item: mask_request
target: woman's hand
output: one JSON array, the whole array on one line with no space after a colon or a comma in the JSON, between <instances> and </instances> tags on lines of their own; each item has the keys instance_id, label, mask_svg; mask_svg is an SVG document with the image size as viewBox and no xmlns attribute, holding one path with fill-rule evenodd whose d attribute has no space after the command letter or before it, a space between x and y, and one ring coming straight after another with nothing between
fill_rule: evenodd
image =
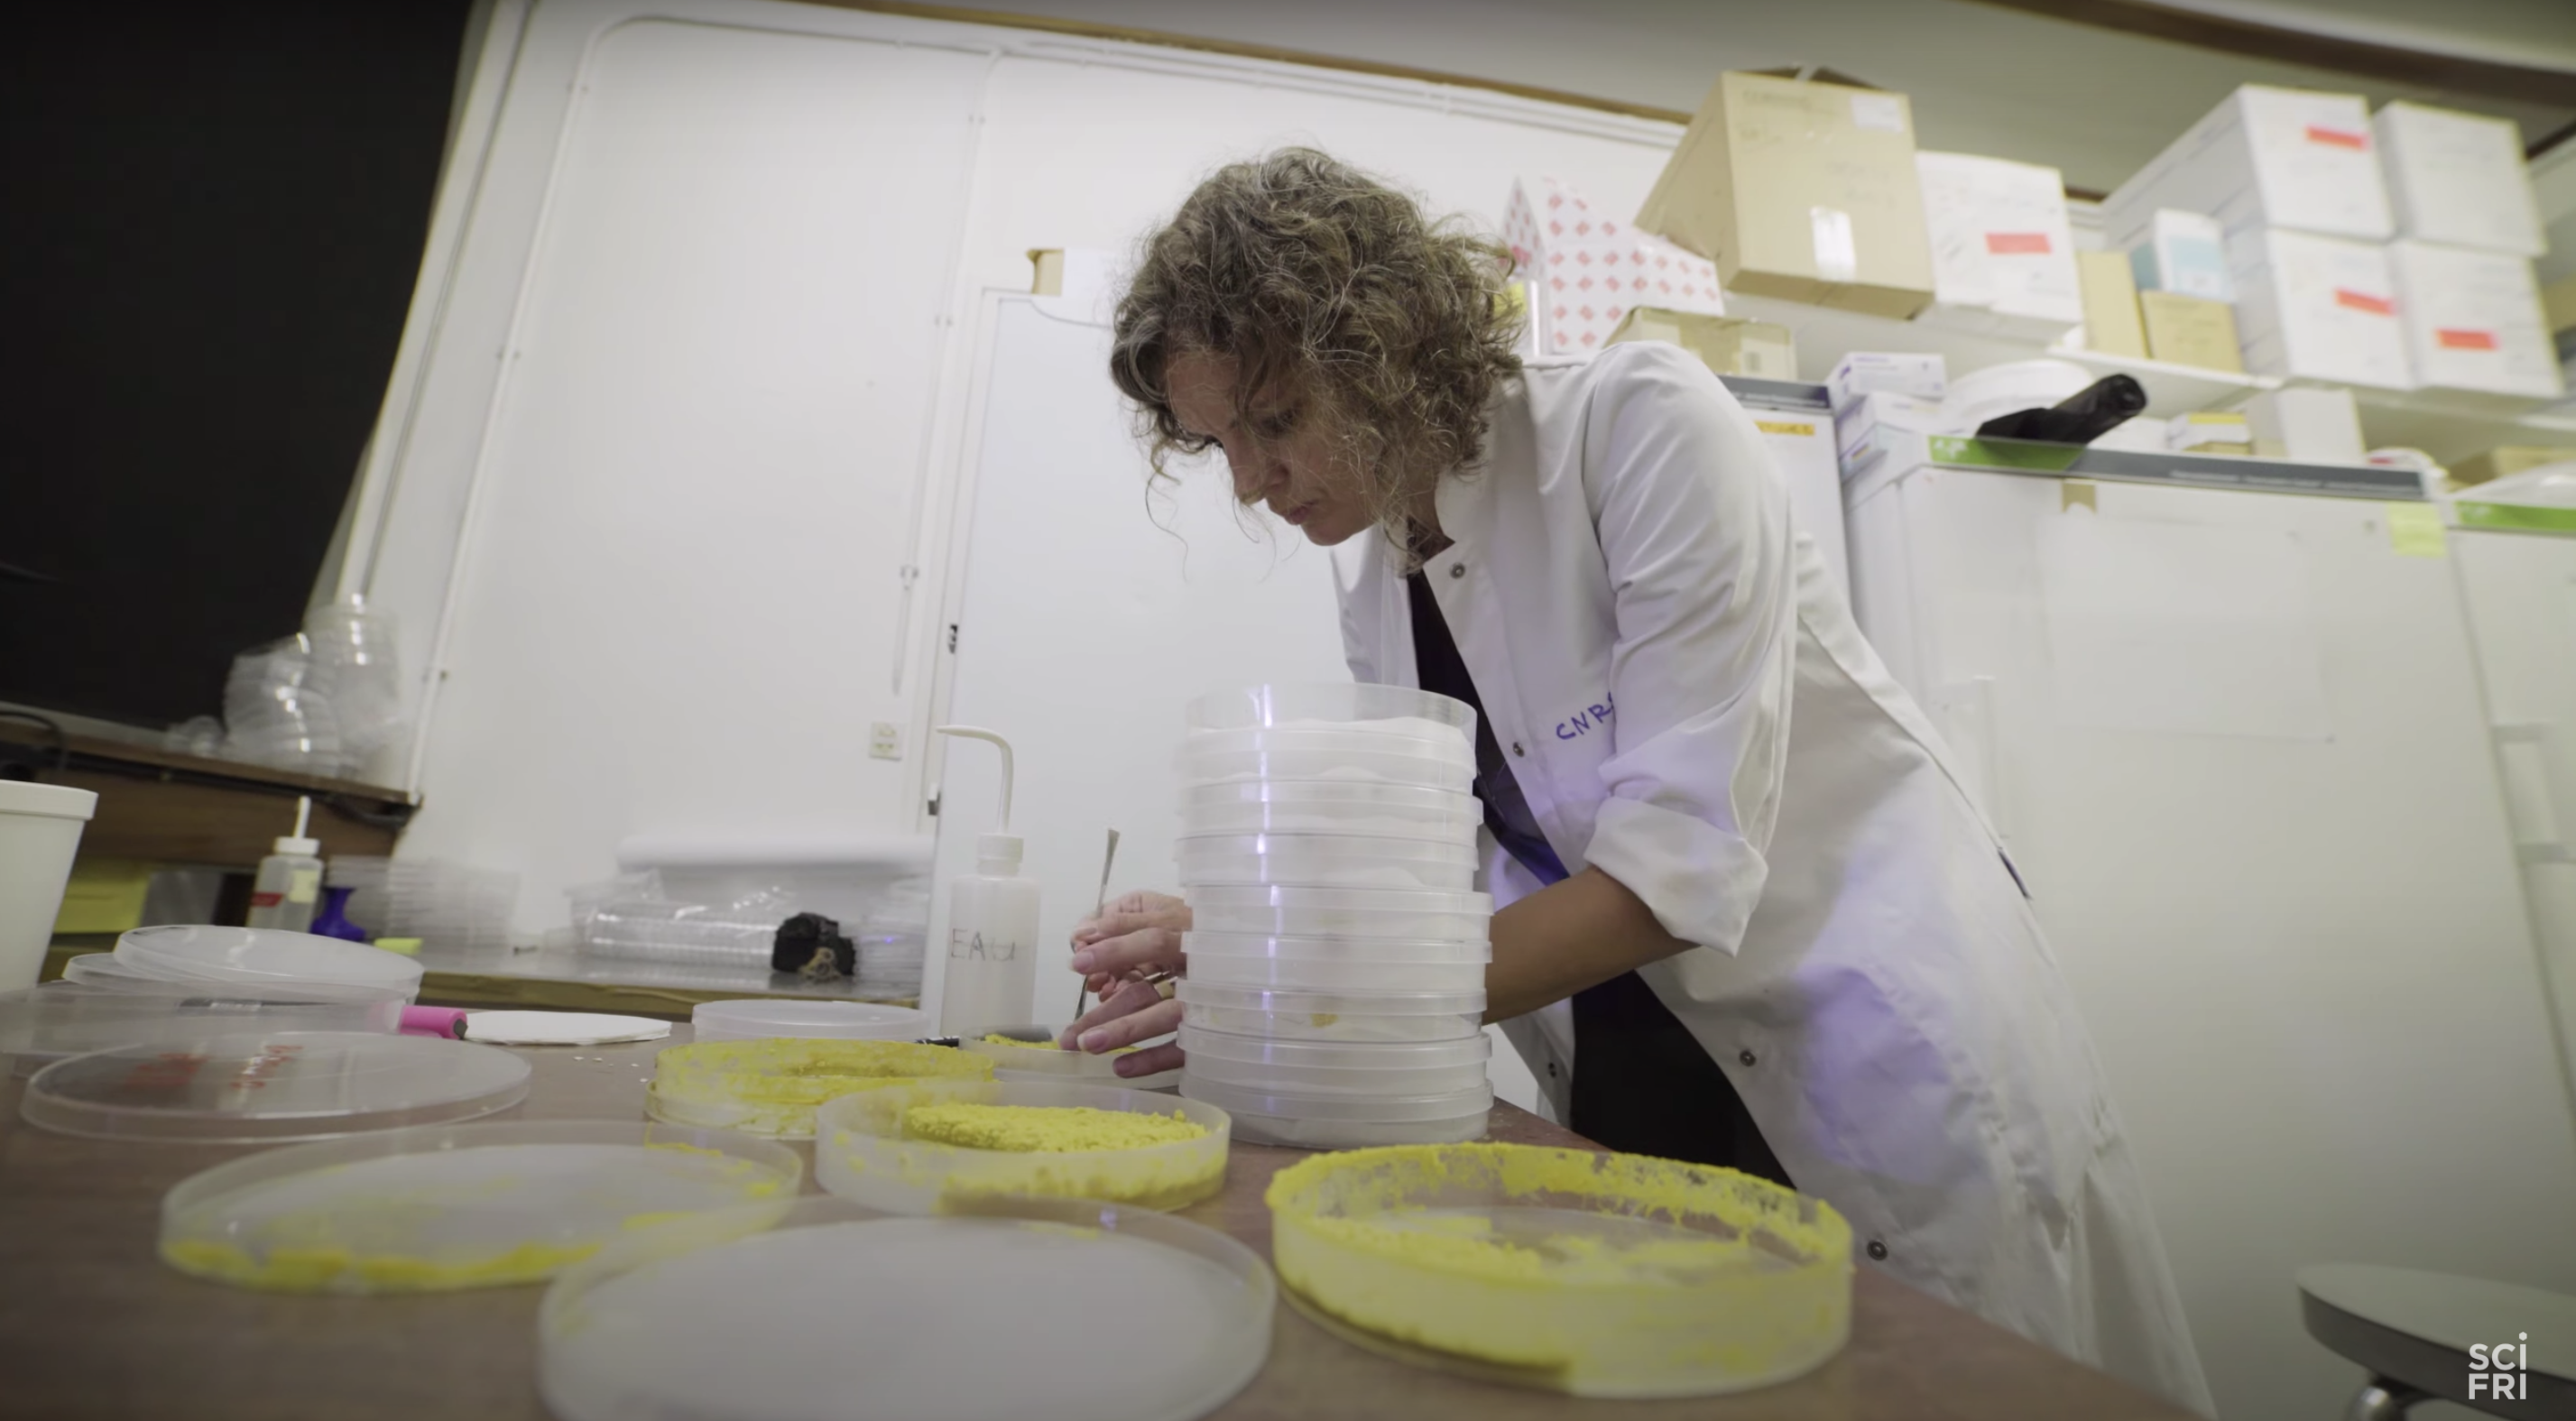
<instances>
[{"instance_id":1,"label":"woman's hand","mask_svg":"<svg viewBox=\"0 0 2576 1421\"><path fill-rule=\"evenodd\" d=\"M1176 1032L1182 1016L1182 1003L1164 998L1155 984L1130 980L1068 1028L1058 1045L1097 1054ZM1113 1071L1123 1079L1148 1075L1179 1068L1185 1057L1176 1042L1114 1056Z\"/></svg>"},{"instance_id":2,"label":"woman's hand","mask_svg":"<svg viewBox=\"0 0 2576 1421\"><path fill-rule=\"evenodd\" d=\"M1192 914L1180 898L1140 891L1126 894L1077 926L1072 936L1073 969L1086 975L1086 988L1106 1001L1115 995L1117 984L1158 968L1176 974L1182 967L1181 934L1191 929Z\"/></svg>"}]
</instances>

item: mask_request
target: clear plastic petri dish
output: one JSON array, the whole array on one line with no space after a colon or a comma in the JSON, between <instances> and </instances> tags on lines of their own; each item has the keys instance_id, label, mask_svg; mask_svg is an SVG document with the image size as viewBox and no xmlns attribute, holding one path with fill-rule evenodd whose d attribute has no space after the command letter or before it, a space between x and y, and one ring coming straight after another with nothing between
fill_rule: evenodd
<instances>
[{"instance_id":1,"label":"clear plastic petri dish","mask_svg":"<svg viewBox=\"0 0 2576 1421\"><path fill-rule=\"evenodd\" d=\"M949 1421L1044 1415L1052 1421L1190 1421L1224 1404L1259 1372L1269 1353L1277 1289L1268 1265L1244 1244L1196 1223L1150 1210L1067 1199L963 1200L942 1217L884 1216L838 1198L807 1198L767 1232L703 1230L704 1246L682 1250L656 1239L611 1248L562 1274L539 1309L539 1393L560 1421L839 1421L855 1414ZM1066 1325L1072 1314L1116 1319L1121 1334L1153 1339L1150 1347L1103 1346L1097 1329Z\"/></svg>"},{"instance_id":2,"label":"clear plastic petri dish","mask_svg":"<svg viewBox=\"0 0 2576 1421\"><path fill-rule=\"evenodd\" d=\"M1240 989L1330 993L1422 993L1455 994L1484 991L1487 963L1482 960L1391 960L1366 957L1324 960L1310 958L1205 954L1190 960L1188 971L1190 981Z\"/></svg>"},{"instance_id":3,"label":"clear plastic petri dish","mask_svg":"<svg viewBox=\"0 0 2576 1421\"><path fill-rule=\"evenodd\" d=\"M694 1215L770 1202L781 1215L795 1198L804 1168L795 1151L729 1132L602 1121L517 1121L390 1131L263 1152L203 1171L170 1190L161 1209L160 1255L169 1267L214 1281L258 1290L355 1294L438 1291L539 1282L616 1240L676 1224Z\"/></svg>"},{"instance_id":4,"label":"clear plastic petri dish","mask_svg":"<svg viewBox=\"0 0 2576 1421\"><path fill-rule=\"evenodd\" d=\"M937 1213L960 1200L1016 1195L1078 1198L1158 1209L1178 1209L1216 1194L1223 1186L1231 1121L1220 1108L1166 1094L1062 1082L929 1082L841 1097L817 1110L816 1178L826 1190L864 1205L899 1213ZM1120 1140L1121 1127L1144 1138Z\"/></svg>"},{"instance_id":5,"label":"clear plastic petri dish","mask_svg":"<svg viewBox=\"0 0 2576 1421\"><path fill-rule=\"evenodd\" d=\"M1191 731L1244 729L1310 722L1340 723L1423 720L1437 725L1472 743L1475 731L1475 711L1464 702L1435 693L1395 686L1352 683L1289 683L1241 688L1204 695L1187 703L1184 725Z\"/></svg>"},{"instance_id":6,"label":"clear plastic petri dish","mask_svg":"<svg viewBox=\"0 0 2576 1421\"><path fill-rule=\"evenodd\" d=\"M1190 731L1184 738L1180 753L1185 759L1224 753L1296 752L1320 754L1349 753L1416 757L1473 767L1474 743L1451 728L1421 719L1357 723L1306 723L1247 729Z\"/></svg>"},{"instance_id":7,"label":"clear plastic petri dish","mask_svg":"<svg viewBox=\"0 0 2576 1421\"><path fill-rule=\"evenodd\" d=\"M772 1038L893 1040L914 1041L931 1034L929 1018L919 1009L871 1003L760 998L699 1003L691 1013L697 1041L738 1040Z\"/></svg>"},{"instance_id":8,"label":"clear plastic petri dish","mask_svg":"<svg viewBox=\"0 0 2576 1421\"><path fill-rule=\"evenodd\" d=\"M1234 885L1465 892L1473 890L1478 858L1472 843L1452 843L1325 834L1283 834L1184 837L1175 842L1175 862L1184 888Z\"/></svg>"},{"instance_id":9,"label":"clear plastic petri dish","mask_svg":"<svg viewBox=\"0 0 2576 1421\"><path fill-rule=\"evenodd\" d=\"M1439 1096L1405 1098L1327 1097L1251 1089L1208 1081L1186 1073L1181 1094L1225 1109L1233 1121L1237 1141L1323 1149L1357 1148L1375 1145L1448 1143L1481 1136L1486 1128L1492 1100L1490 1086Z\"/></svg>"},{"instance_id":10,"label":"clear plastic petri dish","mask_svg":"<svg viewBox=\"0 0 2576 1421\"><path fill-rule=\"evenodd\" d=\"M1324 936L1308 937L1203 931L1188 931L1181 936L1185 956L1259 957L1316 962L1484 962L1490 960L1491 946L1486 938L1417 939L1357 936Z\"/></svg>"},{"instance_id":11,"label":"clear plastic petri dish","mask_svg":"<svg viewBox=\"0 0 2576 1421\"><path fill-rule=\"evenodd\" d=\"M1393 1042L1450 1041L1480 1034L1486 999L1483 989L1452 993L1397 993L1307 992L1230 987L1198 978L1183 978L1175 995L1184 1004L1185 1024L1195 1023L1214 1031L1273 1039L1330 1042Z\"/></svg>"},{"instance_id":12,"label":"clear plastic petri dish","mask_svg":"<svg viewBox=\"0 0 2576 1421\"><path fill-rule=\"evenodd\" d=\"M267 929L182 925L140 928L123 933L114 951L118 960L139 975L226 982L292 980L395 988L416 992L424 971L417 961L367 945L310 934Z\"/></svg>"},{"instance_id":13,"label":"clear plastic petri dish","mask_svg":"<svg viewBox=\"0 0 2576 1421\"><path fill-rule=\"evenodd\" d=\"M1186 894L1196 930L1207 933L1293 937L1355 937L1424 940L1482 941L1488 936L1493 901L1486 893L1312 888L1278 885L1208 886Z\"/></svg>"},{"instance_id":14,"label":"clear plastic petri dish","mask_svg":"<svg viewBox=\"0 0 2576 1421\"><path fill-rule=\"evenodd\" d=\"M1474 769L1471 759L1420 756L1376 749L1285 748L1213 749L1203 753L1185 750L1176 756L1175 767L1187 788L1294 781L1426 788L1457 794L1470 794L1474 786Z\"/></svg>"},{"instance_id":15,"label":"clear plastic petri dish","mask_svg":"<svg viewBox=\"0 0 2576 1421\"><path fill-rule=\"evenodd\" d=\"M403 1001L393 994L335 999L265 1000L265 994L292 998L292 993L235 990L218 984L139 981L128 987L65 980L0 995L0 1054L17 1058L22 1075L51 1060L129 1045L179 1041L243 1031L339 1031L392 1033L399 1030Z\"/></svg>"},{"instance_id":16,"label":"clear plastic petri dish","mask_svg":"<svg viewBox=\"0 0 2576 1421\"><path fill-rule=\"evenodd\" d=\"M1425 839L1433 842L1474 844L1483 821L1482 804L1472 794L1410 786L1336 781L1277 781L1190 786L1180 795L1181 834L1185 837L1272 832L1349 834L1359 836Z\"/></svg>"},{"instance_id":17,"label":"clear plastic petri dish","mask_svg":"<svg viewBox=\"0 0 2576 1421\"><path fill-rule=\"evenodd\" d=\"M511 1051L444 1038L370 1033L285 1031L225 1034L120 1047L59 1060L34 1074L21 1101L21 1114L31 1123L56 1132L100 1138L214 1142L277 1142L467 1120L508 1108L525 1098L531 1065Z\"/></svg>"},{"instance_id":18,"label":"clear plastic petri dish","mask_svg":"<svg viewBox=\"0 0 2576 1421\"><path fill-rule=\"evenodd\" d=\"M1227 1034L1185 1021L1177 1039L1196 1070L1199 1064L1214 1059L1273 1066L1362 1071L1402 1071L1462 1068L1481 1070L1491 1054L1491 1038L1480 1033L1459 1040L1412 1043L1342 1043L1287 1041Z\"/></svg>"},{"instance_id":19,"label":"clear plastic petri dish","mask_svg":"<svg viewBox=\"0 0 2576 1421\"><path fill-rule=\"evenodd\" d=\"M646 1093L646 1113L655 1120L790 1139L811 1137L815 1108L834 1097L920 1079L947 1078L990 1079L993 1068L989 1058L948 1047L901 1041L770 1038L766 1039L698 1042L665 1048L657 1054L654 1077Z\"/></svg>"}]
</instances>

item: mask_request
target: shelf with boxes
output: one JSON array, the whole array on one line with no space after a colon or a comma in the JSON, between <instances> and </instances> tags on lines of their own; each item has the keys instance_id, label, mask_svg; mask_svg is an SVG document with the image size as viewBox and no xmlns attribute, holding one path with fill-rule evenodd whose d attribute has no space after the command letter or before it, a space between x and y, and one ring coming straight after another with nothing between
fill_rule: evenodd
<instances>
[{"instance_id":1,"label":"shelf with boxes","mask_svg":"<svg viewBox=\"0 0 2576 1421\"><path fill-rule=\"evenodd\" d=\"M1580 355L1621 339L1664 339L1690 347L1722 374L1822 381L1853 352L1940 355L1950 380L1986 396L2043 398L2115 373L2137 381L2152 419L2252 407L2251 422L2317 431L2334 405L2333 459L2357 461L2363 448L2414 447L2449 465L2504 445L2576 447L2576 403L2567 402L2552 326L2532 274L2542 235L2513 124L2401 102L2372 115L2358 96L2246 86L2233 94L2096 209L2069 203L2055 169L1982 156L1917 151L1906 96L1827 82L1730 72L1714 88L1633 223L1593 207L1556 179L1515 197L1512 243L1532 308L1534 352ZM2144 422L2120 432L2125 448L2164 436ZM2309 388L2351 397L2295 398Z\"/></svg>"}]
</instances>

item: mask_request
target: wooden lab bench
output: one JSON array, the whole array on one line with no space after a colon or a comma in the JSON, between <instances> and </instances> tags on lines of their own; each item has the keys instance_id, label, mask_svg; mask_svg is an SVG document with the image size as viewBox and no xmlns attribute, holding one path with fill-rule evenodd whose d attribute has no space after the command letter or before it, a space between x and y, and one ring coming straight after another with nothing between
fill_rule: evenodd
<instances>
[{"instance_id":1,"label":"wooden lab bench","mask_svg":"<svg viewBox=\"0 0 2576 1421\"><path fill-rule=\"evenodd\" d=\"M397 1297L300 1296L240 1290L183 1276L156 1260L159 1201L169 1186L251 1147L114 1143L47 1134L19 1120L20 1079L0 1084L0 1415L70 1421L90 1418L369 1421L414 1418L503 1421L547 1416L536 1389L538 1286ZM1780 1386L1726 1398L1663 1402L1589 1402L1469 1381L1381 1358L1336 1340L1281 1301L1268 1365L1249 1387L1212 1415L1227 1421L1443 1421L1598 1418L1602 1421L1967 1421L2189 1421L2189 1414L1862 1266L1856 1279L1852 1343L1820 1371ZM526 1101L494 1119L638 1119L657 1044L526 1050L536 1071ZM1261 1195L1272 1174L1304 1152L1236 1143L1224 1194L1183 1212L1268 1254L1271 1223ZM1491 1130L1496 1140L1578 1146L1588 1141L1499 1102ZM1152 1346L1104 1332L1103 1345Z\"/></svg>"}]
</instances>

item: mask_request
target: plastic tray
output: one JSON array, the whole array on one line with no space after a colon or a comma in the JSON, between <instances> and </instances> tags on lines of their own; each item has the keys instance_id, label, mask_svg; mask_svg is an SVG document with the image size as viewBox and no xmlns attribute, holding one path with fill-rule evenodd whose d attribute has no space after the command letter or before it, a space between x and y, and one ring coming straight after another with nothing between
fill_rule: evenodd
<instances>
[{"instance_id":1,"label":"plastic tray","mask_svg":"<svg viewBox=\"0 0 2576 1421\"><path fill-rule=\"evenodd\" d=\"M1483 989L1452 993L1401 993L1293 992L1229 987L1202 979L1182 979L1176 997L1184 1004L1185 1021L1216 1031L1274 1039L1344 1042L1405 1042L1454 1040L1480 1034L1486 999Z\"/></svg>"},{"instance_id":2,"label":"plastic tray","mask_svg":"<svg viewBox=\"0 0 2576 1421\"><path fill-rule=\"evenodd\" d=\"M1312 782L1419 787L1463 795L1473 791L1474 769L1470 761L1384 752L1281 748L1258 750L1216 750L1205 753L1182 752L1174 763L1187 788L1274 782Z\"/></svg>"},{"instance_id":3,"label":"plastic tray","mask_svg":"<svg viewBox=\"0 0 2576 1421\"><path fill-rule=\"evenodd\" d=\"M1472 891L1478 864L1473 844L1319 834L1254 834L1177 839L1174 853L1181 883L1190 888L1225 885L1264 885L1393 890Z\"/></svg>"},{"instance_id":4,"label":"plastic tray","mask_svg":"<svg viewBox=\"0 0 2576 1421\"><path fill-rule=\"evenodd\" d=\"M1136 1090L1163 1090L1177 1085L1179 1072L1175 1069L1132 1078L1118 1076L1114 1067L1118 1058L1131 1052L1089 1053L1027 1043L1006 1043L967 1037L960 1048L993 1061L996 1079L1086 1084Z\"/></svg>"},{"instance_id":5,"label":"plastic tray","mask_svg":"<svg viewBox=\"0 0 2576 1421\"><path fill-rule=\"evenodd\" d=\"M1476 723L1474 709L1461 700L1429 692L1396 686L1350 683L1288 683L1235 689L1203 695L1187 703L1184 723L1190 731L1224 730L1316 722L1376 722L1411 719L1429 721L1448 728L1469 742L1473 739Z\"/></svg>"},{"instance_id":6,"label":"plastic tray","mask_svg":"<svg viewBox=\"0 0 2576 1421\"><path fill-rule=\"evenodd\" d=\"M1275 886L1208 886L1186 894L1196 930L1208 933L1295 937L1355 937L1484 942L1489 935L1492 912L1491 895L1479 892L1406 891Z\"/></svg>"},{"instance_id":7,"label":"plastic tray","mask_svg":"<svg viewBox=\"0 0 2576 1421\"><path fill-rule=\"evenodd\" d=\"M0 995L0 1054L17 1057L22 1073L51 1060L129 1045L188 1040L209 1035L261 1030L391 1032L399 1029L403 1002L395 996L347 1000L268 1001L213 984L137 983L130 989L68 980Z\"/></svg>"},{"instance_id":8,"label":"plastic tray","mask_svg":"<svg viewBox=\"0 0 2576 1421\"><path fill-rule=\"evenodd\" d=\"M810 1138L815 1107L840 1095L928 1078L990 1079L991 1059L951 1048L909 1042L774 1038L693 1043L665 1048L657 1055L654 1079L646 1094L647 1113L656 1120L784 1138Z\"/></svg>"},{"instance_id":9,"label":"plastic tray","mask_svg":"<svg viewBox=\"0 0 2576 1421\"><path fill-rule=\"evenodd\" d=\"M20 1109L30 1123L63 1133L103 1138L217 1142L275 1142L466 1120L507 1108L526 1096L530 1065L511 1051L438 1037L332 1032L250 1032L129 1046L63 1059L38 1071L29 1082Z\"/></svg>"},{"instance_id":10,"label":"plastic tray","mask_svg":"<svg viewBox=\"0 0 2576 1421\"><path fill-rule=\"evenodd\" d=\"M239 980L213 983L206 980L140 972L117 959L112 952L91 952L69 957L64 966L61 980L92 987L166 994L205 993L212 987L228 998L286 1002L343 1002L392 1003L396 1009L416 998L417 985L370 986L296 979Z\"/></svg>"},{"instance_id":11,"label":"plastic tray","mask_svg":"<svg viewBox=\"0 0 2576 1421\"><path fill-rule=\"evenodd\" d=\"M1486 1132L1492 1097L1489 1086L1448 1096L1407 1099L1323 1098L1282 1095L1185 1077L1183 1096L1203 1100L1227 1110L1233 1121L1236 1140L1313 1149L1349 1149L1383 1145L1451 1143L1479 1138Z\"/></svg>"},{"instance_id":12,"label":"plastic tray","mask_svg":"<svg viewBox=\"0 0 2576 1421\"><path fill-rule=\"evenodd\" d=\"M804 1168L792 1149L726 1132L623 1123L539 1121L400 1130L258 1153L194 1175L168 1192L162 1207L160 1256L177 1270L237 1286L276 1291L358 1293L437 1291L541 1281L616 1239L707 1211L772 1202L781 1215L795 1197Z\"/></svg>"},{"instance_id":13,"label":"plastic tray","mask_svg":"<svg viewBox=\"0 0 2576 1421\"><path fill-rule=\"evenodd\" d=\"M325 982L417 992L424 970L418 962L368 945L304 933L265 929L188 925L139 928L122 934L113 955L136 975L227 982Z\"/></svg>"},{"instance_id":14,"label":"plastic tray","mask_svg":"<svg viewBox=\"0 0 2576 1421\"><path fill-rule=\"evenodd\" d=\"M1183 789L1180 798L1181 835L1194 836L1272 832L1344 834L1474 844L1483 821L1483 805L1474 795L1419 787L1356 783L1290 782L1198 785Z\"/></svg>"},{"instance_id":15,"label":"plastic tray","mask_svg":"<svg viewBox=\"0 0 2576 1421\"><path fill-rule=\"evenodd\" d=\"M1164 1094L1055 1083L997 1082L933 1082L842 1097L817 1110L816 1179L829 1191L870 1207L903 1213L934 1213L958 1199L1014 1195L1067 1197L1174 1210L1212 1196L1223 1188L1231 1120L1217 1107ZM1199 1138L1130 1149L1033 1153L976 1149L905 1137L905 1114L912 1106L943 1101L1179 1116L1207 1129Z\"/></svg>"},{"instance_id":16,"label":"plastic tray","mask_svg":"<svg viewBox=\"0 0 2576 1421\"><path fill-rule=\"evenodd\" d=\"M539 1392L561 1421L837 1421L860 1415L939 1421L1042 1415L1052 1421L1190 1421L1224 1404L1259 1372L1269 1353L1277 1288L1267 1264L1245 1245L1197 1224L1148 1210L1061 1200L980 1201L969 1216L884 1217L839 1199L807 1199L773 1230L747 1236L716 1218L697 1231L710 1242L685 1251L660 1238L612 1248L562 1274L539 1310ZM1068 1324L1075 1316L1105 1319L1140 1345L1104 1345L1100 1329Z\"/></svg>"},{"instance_id":17,"label":"plastic tray","mask_svg":"<svg viewBox=\"0 0 2576 1421\"><path fill-rule=\"evenodd\" d=\"M931 1034L928 1016L918 1009L867 1003L828 1001L802 1001L761 998L700 1003L691 1012L696 1041L711 1041L777 1038L897 1040L914 1041Z\"/></svg>"},{"instance_id":18,"label":"plastic tray","mask_svg":"<svg viewBox=\"0 0 2576 1421\"><path fill-rule=\"evenodd\" d=\"M1265 1195L1274 1220L1274 1256L1284 1283L1329 1318L1388 1343L1387 1351L1439 1366L1483 1363L1488 1379L1606 1398L1712 1395L1771 1384L1809 1372L1840 1350L1848 1337L1851 1291L1850 1228L1829 1206L1730 1170L1590 1151L1490 1144L1360 1151L1303 1161L1278 1173Z\"/></svg>"},{"instance_id":19,"label":"plastic tray","mask_svg":"<svg viewBox=\"0 0 2576 1421\"><path fill-rule=\"evenodd\" d=\"M1191 958L1188 970L1191 981L1243 990L1277 990L1320 993L1417 993L1454 995L1485 990L1487 963L1483 960L1386 960L1363 957L1329 960L1284 956L1204 954Z\"/></svg>"}]
</instances>

